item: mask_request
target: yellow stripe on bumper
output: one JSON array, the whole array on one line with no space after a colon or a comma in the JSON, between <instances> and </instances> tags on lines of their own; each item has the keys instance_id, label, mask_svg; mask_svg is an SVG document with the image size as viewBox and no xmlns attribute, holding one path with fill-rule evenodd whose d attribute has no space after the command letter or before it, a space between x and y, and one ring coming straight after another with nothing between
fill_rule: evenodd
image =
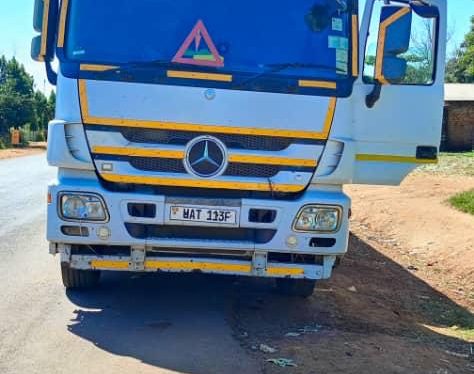
<instances>
[{"instance_id":1,"label":"yellow stripe on bumper","mask_svg":"<svg viewBox=\"0 0 474 374\"><path fill-rule=\"evenodd\" d=\"M202 271L219 272L242 273L250 273L252 269L251 265L231 264L225 264L202 262L182 262L160 261L156 261L150 260L145 262L145 268L150 270L177 271Z\"/></svg>"},{"instance_id":2,"label":"yellow stripe on bumper","mask_svg":"<svg viewBox=\"0 0 474 374\"><path fill-rule=\"evenodd\" d=\"M272 268L268 268L267 270L267 274L273 276L293 276L304 275L304 269L298 268L288 268L278 267L274 267Z\"/></svg>"},{"instance_id":3,"label":"yellow stripe on bumper","mask_svg":"<svg viewBox=\"0 0 474 374\"><path fill-rule=\"evenodd\" d=\"M210 272L229 273L236 274L234 273L252 274L252 264L232 264L208 262L174 261L146 260L145 263L145 270L167 271L176 272L184 271L189 272L195 271ZM128 261L106 260L93 260L90 265L93 270L130 270L130 264ZM266 272L266 275L275 277L296 276L303 276L305 272L303 268L281 267L269 267Z\"/></svg>"},{"instance_id":4,"label":"yellow stripe on bumper","mask_svg":"<svg viewBox=\"0 0 474 374\"><path fill-rule=\"evenodd\" d=\"M94 269L98 270L102 269L117 270L125 270L129 269L129 262L127 261L121 261L99 260L94 260L92 261L91 262L91 268Z\"/></svg>"}]
</instances>

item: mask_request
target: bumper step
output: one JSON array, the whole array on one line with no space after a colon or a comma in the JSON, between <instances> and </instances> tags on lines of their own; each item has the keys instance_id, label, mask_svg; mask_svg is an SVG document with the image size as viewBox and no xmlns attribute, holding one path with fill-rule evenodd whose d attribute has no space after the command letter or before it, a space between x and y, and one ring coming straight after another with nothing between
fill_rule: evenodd
<instances>
[{"instance_id":1,"label":"bumper step","mask_svg":"<svg viewBox=\"0 0 474 374\"><path fill-rule=\"evenodd\" d=\"M318 265L287 264L277 263L268 263L262 268L261 264L256 264L255 261L246 261L205 259L201 258L197 259L191 258L171 258L161 257L144 259L142 268L137 267L132 257L96 256L86 256L72 255L70 265L73 268L83 270L127 271L132 272L142 271L147 272L165 272L188 273L197 272L202 273L252 276L278 278L313 279L322 279L324 274L324 266Z\"/></svg>"}]
</instances>

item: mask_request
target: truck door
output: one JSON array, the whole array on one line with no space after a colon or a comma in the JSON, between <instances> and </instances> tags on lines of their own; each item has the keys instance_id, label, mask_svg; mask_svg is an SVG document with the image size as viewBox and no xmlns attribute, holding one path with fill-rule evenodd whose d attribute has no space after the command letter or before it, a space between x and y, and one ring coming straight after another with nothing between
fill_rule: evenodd
<instances>
[{"instance_id":1,"label":"truck door","mask_svg":"<svg viewBox=\"0 0 474 374\"><path fill-rule=\"evenodd\" d=\"M355 165L353 179L353 183L388 184L399 184L407 174L420 164L437 162L437 155L440 143L443 110L444 72L446 28L446 0L432 0L429 5L421 1L375 1L367 1L363 22L361 26L361 51L363 55L362 74L354 89L354 117L353 130ZM367 30L367 38L363 37Z\"/></svg>"}]
</instances>

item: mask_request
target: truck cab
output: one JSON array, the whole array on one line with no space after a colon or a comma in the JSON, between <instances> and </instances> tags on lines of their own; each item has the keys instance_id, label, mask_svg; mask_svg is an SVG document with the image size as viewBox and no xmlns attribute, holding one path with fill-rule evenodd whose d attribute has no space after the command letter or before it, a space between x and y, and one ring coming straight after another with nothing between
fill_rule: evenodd
<instances>
[{"instance_id":1,"label":"truck cab","mask_svg":"<svg viewBox=\"0 0 474 374\"><path fill-rule=\"evenodd\" d=\"M70 289L96 286L102 271L155 272L197 272L275 278L281 291L309 297L317 280L330 278L337 260L347 253L351 200L343 191L344 184L398 185L418 164L436 163L441 133L446 30L446 0L412 0L388 1L368 0L362 10L356 0L305 0L297 3L285 0L274 4L243 1L229 3L212 1L116 0L112 7L106 0L35 0L34 28L39 34L32 41L32 57L45 64L49 80L57 86L56 118L49 124L48 162L59 169L57 179L49 186L47 236L52 254L59 254L64 285Z\"/></svg>"}]
</instances>

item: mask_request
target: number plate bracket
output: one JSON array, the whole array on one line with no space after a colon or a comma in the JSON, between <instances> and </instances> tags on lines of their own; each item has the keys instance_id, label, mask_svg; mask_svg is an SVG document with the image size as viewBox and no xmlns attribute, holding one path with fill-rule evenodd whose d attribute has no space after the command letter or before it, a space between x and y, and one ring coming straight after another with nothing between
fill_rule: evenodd
<instances>
[{"instance_id":1,"label":"number plate bracket","mask_svg":"<svg viewBox=\"0 0 474 374\"><path fill-rule=\"evenodd\" d=\"M145 262L146 252L145 248L137 247L133 247L131 251L131 270L134 271L144 271L145 269Z\"/></svg>"},{"instance_id":2,"label":"number plate bracket","mask_svg":"<svg viewBox=\"0 0 474 374\"><path fill-rule=\"evenodd\" d=\"M253 268L255 275L260 276L265 276L267 269L267 254L265 253L261 253L255 252L253 258Z\"/></svg>"}]
</instances>

